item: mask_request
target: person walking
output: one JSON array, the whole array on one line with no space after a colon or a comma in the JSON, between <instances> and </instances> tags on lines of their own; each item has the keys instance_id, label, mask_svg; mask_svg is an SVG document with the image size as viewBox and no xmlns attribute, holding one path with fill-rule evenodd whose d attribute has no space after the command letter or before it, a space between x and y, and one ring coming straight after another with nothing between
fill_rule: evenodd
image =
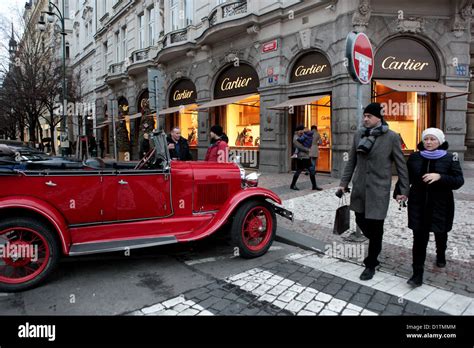
<instances>
[{"instance_id":1,"label":"person walking","mask_svg":"<svg viewBox=\"0 0 474 348\"><path fill-rule=\"evenodd\" d=\"M99 141L100 157L103 158L104 158L105 152L105 143L103 138L102 137Z\"/></svg>"},{"instance_id":2,"label":"person walking","mask_svg":"<svg viewBox=\"0 0 474 348\"><path fill-rule=\"evenodd\" d=\"M211 141L205 157L205 161L218 162L228 162L228 138L223 131L222 127L218 125L211 126L210 133Z\"/></svg>"},{"instance_id":3,"label":"person walking","mask_svg":"<svg viewBox=\"0 0 474 348\"><path fill-rule=\"evenodd\" d=\"M463 173L459 162L453 154L446 152L449 146L441 129L435 128L428 128L422 132L422 141L418 145L419 151L410 155L407 164L409 173L410 187L408 206L408 227L413 230L413 247L412 251L413 261L413 276L407 281L411 286L416 287L421 286L423 282L424 265L426 257L426 251L430 232L434 232L436 247L436 265L441 268L446 266L446 258L445 253L447 246L448 232L452 230L454 215L454 205L453 190L459 189L464 183Z\"/></svg>"},{"instance_id":4,"label":"person walking","mask_svg":"<svg viewBox=\"0 0 474 348\"><path fill-rule=\"evenodd\" d=\"M297 150L296 157L297 168L294 174L290 187L290 189L295 190L300 190L296 185L297 181L302 171L309 170L310 172L309 174L312 185L312 190L322 190L316 184L315 175L314 171L310 171L311 164L309 155L309 151L311 146L312 141L305 146L300 142L301 137L303 137L305 128L303 125L299 125L296 129L293 139L293 144Z\"/></svg>"},{"instance_id":5,"label":"person walking","mask_svg":"<svg viewBox=\"0 0 474 348\"><path fill-rule=\"evenodd\" d=\"M369 240L368 256L364 260L365 268L360 277L361 281L372 279L375 273L375 268L379 265L378 256L382 250L383 227L389 205L392 176L392 163L394 161L398 175L398 181L397 185L399 193L396 197L396 201L406 201L409 190L409 182L407 166L401 149L400 138L397 133L390 130L388 125L383 119L383 110L380 103L371 103L363 110L363 126L354 136L352 146L348 156L348 160L343 172L338 191L347 191L348 183L352 180L352 189L350 207L356 214L356 222L364 234Z\"/></svg>"},{"instance_id":6,"label":"person walking","mask_svg":"<svg viewBox=\"0 0 474 348\"><path fill-rule=\"evenodd\" d=\"M140 144L140 148L139 150L140 152L139 157L141 161L146 155L147 155L151 148L149 137L149 135L148 133L144 133L143 136L143 138Z\"/></svg>"},{"instance_id":7,"label":"person walking","mask_svg":"<svg viewBox=\"0 0 474 348\"><path fill-rule=\"evenodd\" d=\"M171 131L170 135L167 137L168 147L170 154L170 158L173 160L189 161L193 159L189 149L188 141L183 137L182 138L180 128L174 127Z\"/></svg>"},{"instance_id":8,"label":"person walking","mask_svg":"<svg viewBox=\"0 0 474 348\"><path fill-rule=\"evenodd\" d=\"M321 137L317 130L317 126L312 124L311 129L313 133L311 148L310 148L309 152L310 162L311 160L310 172L313 171L316 178L317 159L318 161L319 153L319 146L321 143ZM316 185L316 189L318 190L322 190L322 188L321 188Z\"/></svg>"}]
</instances>

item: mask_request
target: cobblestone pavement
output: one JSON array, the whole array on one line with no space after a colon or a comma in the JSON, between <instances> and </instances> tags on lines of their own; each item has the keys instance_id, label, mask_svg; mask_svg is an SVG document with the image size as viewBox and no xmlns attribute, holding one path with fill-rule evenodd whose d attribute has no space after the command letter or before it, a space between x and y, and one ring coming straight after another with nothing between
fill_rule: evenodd
<instances>
[{"instance_id":1,"label":"cobblestone pavement","mask_svg":"<svg viewBox=\"0 0 474 348\"><path fill-rule=\"evenodd\" d=\"M332 234L332 229L336 210L340 203L338 198L334 194L340 180L322 175L317 176L318 184L326 190L320 191L311 191L309 180L306 176L301 176L299 186L302 191L294 191L289 189L291 174L263 175L260 182L261 186L269 188L279 193L284 201L284 206L296 213L294 224L281 218L278 223L285 228L312 236L330 246L346 247L352 245L352 250L356 250L359 243L352 243L349 237L356 228L355 215L351 213L351 230L340 236ZM474 242L472 234L474 230L474 223L472 219L472 203L474 199L474 162L465 162L463 166L465 183L461 189L455 192L455 202L456 210L453 230L449 233L447 254L448 262L446 268L440 269L435 266L435 251L434 236L431 235L425 267L425 282L467 296L474 296L474 271L473 267L474 249ZM407 278L411 275L411 260L412 232L407 226L407 212L405 207L400 211L397 202L391 200L387 218L385 222L384 245L380 258L382 269ZM336 256L360 262L363 257L359 255L346 255L342 253ZM363 248L358 250L367 251L368 241L362 243Z\"/></svg>"},{"instance_id":2,"label":"cobblestone pavement","mask_svg":"<svg viewBox=\"0 0 474 348\"><path fill-rule=\"evenodd\" d=\"M352 263L313 253L301 251L289 254L284 258L214 281L207 285L196 288L179 295L126 314L131 315L206 315L298 315L302 316L329 315L373 316L378 315L474 315L474 299L427 285L413 289L406 284L406 279L384 272L377 272L373 279L367 282L360 281L358 277L363 267ZM202 262L188 262L189 267L194 267Z\"/></svg>"}]
</instances>

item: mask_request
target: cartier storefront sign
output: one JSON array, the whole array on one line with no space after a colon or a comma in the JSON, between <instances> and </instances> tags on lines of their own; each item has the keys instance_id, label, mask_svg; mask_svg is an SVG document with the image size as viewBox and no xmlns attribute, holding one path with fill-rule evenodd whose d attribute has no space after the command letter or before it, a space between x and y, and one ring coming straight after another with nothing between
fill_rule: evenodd
<instances>
[{"instance_id":1,"label":"cartier storefront sign","mask_svg":"<svg viewBox=\"0 0 474 348\"><path fill-rule=\"evenodd\" d=\"M170 91L169 100L169 107L173 107L183 105L194 104L196 101L196 89L194 84L191 80L187 79L181 79L173 85Z\"/></svg>"},{"instance_id":2,"label":"cartier storefront sign","mask_svg":"<svg viewBox=\"0 0 474 348\"><path fill-rule=\"evenodd\" d=\"M322 53L318 52L311 52L304 54L299 58L297 60L293 66L291 72L290 83L305 81L328 77L332 75L331 66L328 60Z\"/></svg>"},{"instance_id":3,"label":"cartier storefront sign","mask_svg":"<svg viewBox=\"0 0 474 348\"><path fill-rule=\"evenodd\" d=\"M216 82L214 90L214 98L223 98L254 93L258 93L259 79L255 69L246 64L241 64L237 66L232 65L224 70L219 76Z\"/></svg>"},{"instance_id":4,"label":"cartier storefront sign","mask_svg":"<svg viewBox=\"0 0 474 348\"><path fill-rule=\"evenodd\" d=\"M425 44L416 39L404 37L397 37L386 42L377 52L375 56L375 65L374 78L385 79L427 80L439 80L439 73L438 64L431 51Z\"/></svg>"}]
</instances>

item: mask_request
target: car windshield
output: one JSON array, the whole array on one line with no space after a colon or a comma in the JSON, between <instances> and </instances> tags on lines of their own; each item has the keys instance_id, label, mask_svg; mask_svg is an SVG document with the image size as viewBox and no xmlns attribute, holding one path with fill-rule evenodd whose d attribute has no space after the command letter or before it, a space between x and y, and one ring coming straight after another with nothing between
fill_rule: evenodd
<instances>
[{"instance_id":1,"label":"car windshield","mask_svg":"<svg viewBox=\"0 0 474 348\"><path fill-rule=\"evenodd\" d=\"M0 154L0 156L5 157L10 157L18 161L41 161L51 159L51 157L47 154L25 145L20 143L14 143L12 144L4 142L0 144L3 150Z\"/></svg>"}]
</instances>

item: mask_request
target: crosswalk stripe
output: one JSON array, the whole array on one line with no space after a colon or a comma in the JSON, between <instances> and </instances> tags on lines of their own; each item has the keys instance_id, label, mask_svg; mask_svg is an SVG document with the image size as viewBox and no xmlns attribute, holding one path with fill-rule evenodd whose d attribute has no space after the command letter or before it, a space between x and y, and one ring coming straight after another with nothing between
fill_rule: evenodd
<instances>
[{"instance_id":1,"label":"crosswalk stripe","mask_svg":"<svg viewBox=\"0 0 474 348\"><path fill-rule=\"evenodd\" d=\"M181 295L153 305L131 313L129 314L134 315L153 315L174 316L178 315L191 316L213 316L214 314L193 301L188 299Z\"/></svg>"},{"instance_id":2,"label":"crosswalk stripe","mask_svg":"<svg viewBox=\"0 0 474 348\"><path fill-rule=\"evenodd\" d=\"M466 296L461 295L426 284L420 287L412 289L406 282L406 279L386 272L380 271L376 272L372 280L366 281L359 280L359 277L364 267L349 262L323 256L319 256L312 252L308 253L298 253L287 255L287 259L298 263L333 275L390 294L451 315L474 315L474 299Z\"/></svg>"},{"instance_id":3,"label":"crosswalk stripe","mask_svg":"<svg viewBox=\"0 0 474 348\"><path fill-rule=\"evenodd\" d=\"M302 285L298 283L275 274L267 270L263 270L258 268L255 268L248 271L231 276L226 279L228 283L239 286L243 290L249 292L258 297L258 301L265 301L270 303L275 306L297 315L376 315L378 314L347 302L343 300L334 298L333 296Z\"/></svg>"}]
</instances>

